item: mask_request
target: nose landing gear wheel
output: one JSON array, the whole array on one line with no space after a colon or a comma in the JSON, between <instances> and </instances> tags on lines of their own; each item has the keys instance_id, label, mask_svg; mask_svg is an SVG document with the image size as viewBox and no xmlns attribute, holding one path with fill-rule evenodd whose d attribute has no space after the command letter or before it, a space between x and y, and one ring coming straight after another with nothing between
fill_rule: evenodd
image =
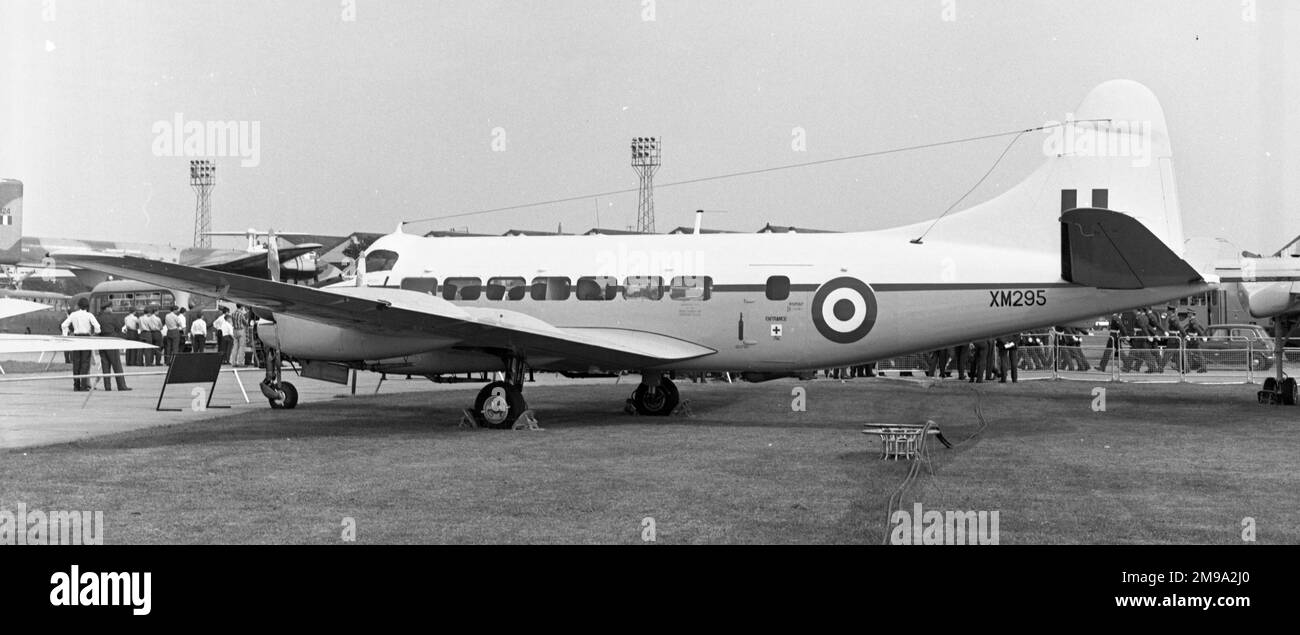
<instances>
[{"instance_id":1,"label":"nose landing gear wheel","mask_svg":"<svg viewBox=\"0 0 1300 635\"><path fill-rule=\"evenodd\" d=\"M653 388L645 384L639 384L632 396L633 404L639 414L655 416L666 416L671 414L676 408L679 403L679 393L674 384L666 378L662 378L658 386Z\"/></svg>"},{"instance_id":2,"label":"nose landing gear wheel","mask_svg":"<svg viewBox=\"0 0 1300 635\"><path fill-rule=\"evenodd\" d=\"M480 390L475 400L473 411L475 417L481 425L491 428L502 429L511 428L519 416L527 407L520 388L501 381L491 382Z\"/></svg>"},{"instance_id":3,"label":"nose landing gear wheel","mask_svg":"<svg viewBox=\"0 0 1300 635\"><path fill-rule=\"evenodd\" d=\"M298 402L298 393L295 386L291 383L287 382L281 382L279 386L279 391L283 396L279 399L268 397L269 404L272 409L291 409L295 408Z\"/></svg>"}]
</instances>

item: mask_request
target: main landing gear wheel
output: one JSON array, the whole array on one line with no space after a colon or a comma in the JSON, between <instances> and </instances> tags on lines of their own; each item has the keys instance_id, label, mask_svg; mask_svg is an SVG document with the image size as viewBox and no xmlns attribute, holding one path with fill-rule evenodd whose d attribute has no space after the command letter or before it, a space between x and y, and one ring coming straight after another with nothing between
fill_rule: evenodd
<instances>
[{"instance_id":1,"label":"main landing gear wheel","mask_svg":"<svg viewBox=\"0 0 1300 635\"><path fill-rule=\"evenodd\" d=\"M493 381L479 391L474 403L473 413L481 425L491 428L502 429L510 429L520 415L527 407L520 387L512 385L503 381Z\"/></svg>"},{"instance_id":2,"label":"main landing gear wheel","mask_svg":"<svg viewBox=\"0 0 1300 635\"><path fill-rule=\"evenodd\" d=\"M260 383L259 388L273 409L293 409L297 405L299 396L295 386L288 382L282 381L282 359L280 351L276 349L266 349L266 378Z\"/></svg>"},{"instance_id":3,"label":"main landing gear wheel","mask_svg":"<svg viewBox=\"0 0 1300 635\"><path fill-rule=\"evenodd\" d=\"M674 384L668 378L661 378L658 386L650 386L644 383L638 385L631 398L636 411L641 415L662 416L670 415L679 404L679 393Z\"/></svg>"},{"instance_id":4,"label":"main landing gear wheel","mask_svg":"<svg viewBox=\"0 0 1300 635\"><path fill-rule=\"evenodd\" d=\"M1294 378L1288 377L1284 378L1279 386L1276 378L1271 377L1265 379L1260 399L1261 403L1271 403L1286 405L1295 405L1300 402L1300 392L1298 392L1297 382ZM1266 402L1264 396L1269 393L1275 393L1275 400L1270 402Z\"/></svg>"},{"instance_id":5,"label":"main landing gear wheel","mask_svg":"<svg viewBox=\"0 0 1300 635\"><path fill-rule=\"evenodd\" d=\"M1297 383L1294 378L1286 377L1281 384L1281 403L1284 405L1297 405Z\"/></svg>"},{"instance_id":6,"label":"main landing gear wheel","mask_svg":"<svg viewBox=\"0 0 1300 635\"><path fill-rule=\"evenodd\" d=\"M283 396L279 399L268 397L271 409L291 409L295 408L298 402L298 393L295 386L291 383L287 382L280 382L279 389L279 393Z\"/></svg>"}]
</instances>

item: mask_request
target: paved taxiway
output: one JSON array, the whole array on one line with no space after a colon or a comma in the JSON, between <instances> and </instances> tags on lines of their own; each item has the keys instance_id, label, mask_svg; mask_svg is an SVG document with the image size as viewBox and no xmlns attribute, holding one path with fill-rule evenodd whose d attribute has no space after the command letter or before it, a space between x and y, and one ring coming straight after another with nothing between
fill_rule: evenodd
<instances>
[{"instance_id":1,"label":"paved taxiway","mask_svg":"<svg viewBox=\"0 0 1300 635\"><path fill-rule=\"evenodd\" d=\"M66 373L30 374L10 374L0 379L22 381L0 381L0 449L14 449L75 441L101 435L223 417L247 410L269 410L269 405L257 387L265 372L255 368L237 368L238 378L227 368L222 373L213 393L210 410L194 411L190 404L195 398L191 391L197 387L208 388L207 384L170 385L161 407L182 409L178 411L155 411L163 381L162 373L128 376L127 381L132 390L127 392L95 390L87 393L73 391L70 379L29 380L36 377L66 377ZM380 385L380 374L358 373L356 395L381 394L422 391L464 391L466 408L483 382L434 383L417 376L407 380L404 375L391 375ZM351 396L351 386L292 376L286 367L285 378L298 388L301 402L313 402ZM537 384L613 383L612 379L571 380L552 375L539 375ZM131 368L130 373L144 372L148 369ZM238 382L247 393L247 403Z\"/></svg>"}]
</instances>

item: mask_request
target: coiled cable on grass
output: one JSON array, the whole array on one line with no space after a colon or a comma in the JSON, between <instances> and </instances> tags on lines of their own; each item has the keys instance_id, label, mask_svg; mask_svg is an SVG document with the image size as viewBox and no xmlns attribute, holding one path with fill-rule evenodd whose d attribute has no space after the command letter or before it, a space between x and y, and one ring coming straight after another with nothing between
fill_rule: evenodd
<instances>
[{"instance_id":1,"label":"coiled cable on grass","mask_svg":"<svg viewBox=\"0 0 1300 635\"><path fill-rule=\"evenodd\" d=\"M907 490L916 480L920 472L920 467L924 463L930 473L934 474L929 452L929 431L936 424L931 420L927 420L920 433L921 438L918 442L917 451L913 456L908 472L898 487L891 495L888 502L885 520L885 530L883 534L882 544L888 545L890 536L889 528L892 521L893 514L899 509L903 496ZM978 421L977 429L963 440L952 445L954 450L975 439L987 429L988 423L983 413L982 406L983 393L972 386L970 390L975 396L974 411Z\"/></svg>"}]
</instances>

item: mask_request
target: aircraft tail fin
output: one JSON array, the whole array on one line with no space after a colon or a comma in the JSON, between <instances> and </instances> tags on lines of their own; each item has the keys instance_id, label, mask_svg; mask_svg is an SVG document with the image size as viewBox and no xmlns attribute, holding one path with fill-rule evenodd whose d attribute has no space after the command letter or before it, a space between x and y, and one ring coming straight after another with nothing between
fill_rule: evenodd
<instances>
[{"instance_id":1,"label":"aircraft tail fin","mask_svg":"<svg viewBox=\"0 0 1300 635\"><path fill-rule=\"evenodd\" d=\"M0 179L0 264L20 264L22 256L22 222L23 182L16 180Z\"/></svg>"},{"instance_id":2,"label":"aircraft tail fin","mask_svg":"<svg viewBox=\"0 0 1300 635\"><path fill-rule=\"evenodd\" d=\"M1062 212L1078 208L1110 209L1132 217L1171 252L1181 258L1184 250L1184 235L1172 162L1172 149L1163 111L1153 92L1138 82L1112 79L1094 88L1073 113L1062 113L1061 119L1044 122L1044 130L1027 135L1019 142L1040 145L1045 161L1029 176L1000 195L938 221L924 242L972 243L1011 250L1054 249L1066 238L1058 221ZM930 222L906 228L912 238Z\"/></svg>"},{"instance_id":3,"label":"aircraft tail fin","mask_svg":"<svg viewBox=\"0 0 1300 635\"><path fill-rule=\"evenodd\" d=\"M1061 217L1063 239L1062 252L1063 278L1070 282L1106 289L1139 289L1151 287L1187 285L1204 279L1200 273L1171 250L1151 231L1134 217L1106 209L1078 208L1064 212Z\"/></svg>"}]
</instances>

